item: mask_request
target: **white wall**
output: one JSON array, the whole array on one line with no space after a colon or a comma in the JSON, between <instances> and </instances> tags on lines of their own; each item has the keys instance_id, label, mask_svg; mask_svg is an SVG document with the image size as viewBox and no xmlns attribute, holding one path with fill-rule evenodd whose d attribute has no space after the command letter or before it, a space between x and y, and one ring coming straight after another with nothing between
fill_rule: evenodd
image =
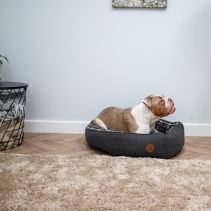
<instances>
[{"instance_id":1,"label":"white wall","mask_svg":"<svg viewBox=\"0 0 211 211\"><path fill-rule=\"evenodd\" d=\"M10 63L4 65L3 74L3 81L11 81L26 82L32 87L33 93L29 95L30 101L27 102L26 125L26 131L47 132L83 132L85 124L92 119L105 107L109 106L130 107L140 103L144 97L152 93L162 94L173 99L177 108L177 112L167 118L172 121L182 121L186 126L188 135L211 135L211 114L210 110L211 98L211 4L210 0L199 1L187 0L168 0L168 8L164 10L160 9L112 9L112 0L94 0L84 1L62 0L0 0L0 54L8 57ZM205 132L196 131L200 126ZM77 124L82 126L75 130Z\"/></svg>"}]
</instances>

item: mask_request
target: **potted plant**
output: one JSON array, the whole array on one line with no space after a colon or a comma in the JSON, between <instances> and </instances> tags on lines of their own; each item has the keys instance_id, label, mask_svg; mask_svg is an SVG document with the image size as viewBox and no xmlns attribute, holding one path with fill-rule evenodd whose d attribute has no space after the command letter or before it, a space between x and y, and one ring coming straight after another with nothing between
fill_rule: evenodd
<instances>
[{"instance_id":1,"label":"potted plant","mask_svg":"<svg viewBox=\"0 0 211 211\"><path fill-rule=\"evenodd\" d=\"M4 56L0 55L0 81L1 79L1 71L3 63L1 59L2 58L3 58L9 63L8 59Z\"/></svg>"}]
</instances>

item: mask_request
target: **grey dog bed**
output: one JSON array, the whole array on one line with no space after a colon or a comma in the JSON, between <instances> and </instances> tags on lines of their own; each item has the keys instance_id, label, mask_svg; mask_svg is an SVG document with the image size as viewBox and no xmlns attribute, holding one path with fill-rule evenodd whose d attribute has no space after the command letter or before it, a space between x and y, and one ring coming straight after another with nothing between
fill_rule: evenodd
<instances>
[{"instance_id":1,"label":"grey dog bed","mask_svg":"<svg viewBox=\"0 0 211 211\"><path fill-rule=\"evenodd\" d=\"M157 133L145 134L128 133L124 132L116 131L107 131L103 128L96 126L91 123L87 126L85 130L85 134L86 140L89 146L100 149L110 154L117 156L143 157L148 157L163 158L167 159L174 156L180 152L184 145L184 125L180 122L170 122L162 119L156 122L155 126L156 126Z\"/></svg>"}]
</instances>

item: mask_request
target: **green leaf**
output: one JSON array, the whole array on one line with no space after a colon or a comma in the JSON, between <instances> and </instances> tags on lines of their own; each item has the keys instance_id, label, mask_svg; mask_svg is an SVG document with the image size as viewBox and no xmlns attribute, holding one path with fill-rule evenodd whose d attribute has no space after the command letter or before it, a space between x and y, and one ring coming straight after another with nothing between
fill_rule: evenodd
<instances>
[{"instance_id":1,"label":"green leaf","mask_svg":"<svg viewBox=\"0 0 211 211\"><path fill-rule=\"evenodd\" d=\"M8 59L4 56L0 55L0 57L4 58L8 63L9 63ZM0 59L1 63L2 65L3 63Z\"/></svg>"}]
</instances>

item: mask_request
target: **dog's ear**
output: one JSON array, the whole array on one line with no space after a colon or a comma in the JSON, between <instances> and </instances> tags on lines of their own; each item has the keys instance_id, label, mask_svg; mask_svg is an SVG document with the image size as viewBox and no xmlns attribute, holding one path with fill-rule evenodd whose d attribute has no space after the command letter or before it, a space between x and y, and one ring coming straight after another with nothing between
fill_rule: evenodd
<instances>
[{"instance_id":1,"label":"dog's ear","mask_svg":"<svg viewBox=\"0 0 211 211\"><path fill-rule=\"evenodd\" d=\"M152 103L151 98L149 96L147 97L143 100L143 103L149 107L150 109L152 105Z\"/></svg>"}]
</instances>

